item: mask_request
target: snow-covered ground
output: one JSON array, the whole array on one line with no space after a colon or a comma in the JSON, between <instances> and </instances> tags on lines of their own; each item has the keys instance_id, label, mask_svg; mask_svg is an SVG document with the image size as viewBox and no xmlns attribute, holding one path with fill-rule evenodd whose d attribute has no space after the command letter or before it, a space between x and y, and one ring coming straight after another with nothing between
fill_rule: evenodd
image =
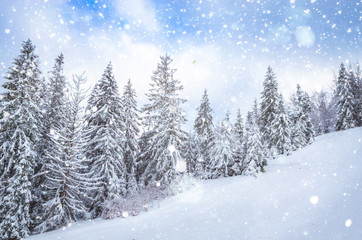
<instances>
[{"instance_id":1,"label":"snow-covered ground","mask_svg":"<svg viewBox=\"0 0 362 240\"><path fill-rule=\"evenodd\" d=\"M299 151L288 157L281 157L272 161L265 174L261 174L256 178L243 176L224 179L203 181L197 183L195 187L188 191L161 202L159 207L154 208L135 217L122 218L113 220L98 220L76 223L68 227L55 231L30 237L29 239L49 240L60 239L77 240L108 239L117 240L182 239L218 239L275 239L279 240L312 239L330 240L335 239L362 240L362 127L346 131L329 134L317 138L315 143Z\"/></svg>"}]
</instances>

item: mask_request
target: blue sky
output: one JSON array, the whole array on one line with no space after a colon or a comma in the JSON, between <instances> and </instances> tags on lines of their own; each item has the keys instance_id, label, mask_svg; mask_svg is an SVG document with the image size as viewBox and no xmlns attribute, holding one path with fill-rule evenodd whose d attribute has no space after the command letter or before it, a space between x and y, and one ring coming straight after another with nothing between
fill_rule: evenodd
<instances>
[{"instance_id":1,"label":"blue sky","mask_svg":"<svg viewBox=\"0 0 362 240\"><path fill-rule=\"evenodd\" d=\"M0 75L4 76L14 57L18 55L22 41L31 38L36 46L41 63L41 68L45 76L52 66L54 58L62 51L65 56L65 72L67 77L85 71L90 85L94 84L100 77L108 62L112 60L116 78L121 88L130 77L138 93L140 104L144 103L151 75L159 60L159 56L168 53L174 58L174 67L178 69L176 76L186 86L183 95L190 101L184 106L191 121L204 89L208 89L216 117L220 117L229 109L234 116L237 108L241 108L244 115L250 107L255 97L259 98L263 81L267 66L271 65L276 72L281 91L287 98L298 82L307 91L326 89L331 85L333 75L341 62L362 60L362 0L285 0L281 1L245 0L190 0L186 1L152 0L85 1L77 0L1 0L0 13Z\"/></svg>"}]
</instances>

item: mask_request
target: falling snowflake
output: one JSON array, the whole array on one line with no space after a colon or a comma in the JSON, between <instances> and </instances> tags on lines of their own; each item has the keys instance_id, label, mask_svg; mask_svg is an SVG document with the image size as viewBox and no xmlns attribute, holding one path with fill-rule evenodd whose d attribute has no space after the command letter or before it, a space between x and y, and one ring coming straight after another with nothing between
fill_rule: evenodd
<instances>
[{"instance_id":1,"label":"falling snowflake","mask_svg":"<svg viewBox=\"0 0 362 240\"><path fill-rule=\"evenodd\" d=\"M347 219L345 223L346 228L347 227L350 227L352 223L352 220L351 219Z\"/></svg>"},{"instance_id":2,"label":"falling snowflake","mask_svg":"<svg viewBox=\"0 0 362 240\"><path fill-rule=\"evenodd\" d=\"M319 200L318 196L312 196L310 199L311 204L313 204L313 205L317 204Z\"/></svg>"}]
</instances>

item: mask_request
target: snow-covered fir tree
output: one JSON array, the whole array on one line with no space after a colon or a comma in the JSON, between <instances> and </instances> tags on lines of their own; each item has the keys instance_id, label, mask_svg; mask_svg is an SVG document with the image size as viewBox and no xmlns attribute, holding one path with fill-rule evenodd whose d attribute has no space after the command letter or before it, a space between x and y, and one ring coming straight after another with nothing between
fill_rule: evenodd
<instances>
[{"instance_id":1,"label":"snow-covered fir tree","mask_svg":"<svg viewBox=\"0 0 362 240\"><path fill-rule=\"evenodd\" d=\"M181 126L186 120L181 105L187 101L178 95L184 89L179 80L174 79L174 74L176 70L171 65L173 60L167 55L161 57L161 61L158 65L151 78L150 90L146 95L148 98L149 103L144 106L143 111L145 114L144 120L150 134L143 135L150 138L141 140L148 143L147 149L140 149L145 151L143 156L150 156L150 158L139 158L140 164L144 170L141 177L141 185L153 184L157 182L165 186L169 185L176 175L176 164L182 160L181 153L183 142L186 138L185 132L181 130Z\"/></svg>"},{"instance_id":2,"label":"snow-covered fir tree","mask_svg":"<svg viewBox=\"0 0 362 240\"><path fill-rule=\"evenodd\" d=\"M292 148L291 143L290 122L287 115L285 110L283 96L280 94L278 102L278 108L274 119L271 125L272 129L270 142L271 141L272 142L272 146L276 149L276 154L289 154Z\"/></svg>"},{"instance_id":3,"label":"snow-covered fir tree","mask_svg":"<svg viewBox=\"0 0 362 240\"><path fill-rule=\"evenodd\" d=\"M54 197L47 190L45 186L47 182L47 174L53 174L49 167L53 164L54 158L64 158L65 153L63 151L63 139L59 139L59 134L64 135L65 127L68 115L67 109L68 111L67 100L65 95L66 79L63 73L64 61L64 57L61 53L56 59L52 71L50 71L49 85L40 89L43 96L43 115L41 132L42 130L42 137L39 144L39 159L38 164L35 169L36 173L34 188L35 189L34 196L35 201L33 208L33 214L36 218L35 221L35 225L39 224L39 221L44 221L38 217L43 214L43 204L50 199ZM53 134L56 130L58 135Z\"/></svg>"},{"instance_id":4,"label":"snow-covered fir tree","mask_svg":"<svg viewBox=\"0 0 362 240\"><path fill-rule=\"evenodd\" d=\"M210 171L210 158L209 153L210 145L213 140L213 127L214 129L213 123L212 110L210 106L209 98L206 90L205 89L202 97L200 105L197 109L198 113L196 118L194 122L194 129L200 142L200 149L201 155L199 159L198 168L200 171L203 167L204 176L201 176L201 178L208 178L208 174Z\"/></svg>"},{"instance_id":5,"label":"snow-covered fir tree","mask_svg":"<svg viewBox=\"0 0 362 240\"><path fill-rule=\"evenodd\" d=\"M200 170L196 168L200 157L199 141L195 133L191 132L187 135L187 139L184 144L183 149L183 157L186 162L187 166L187 172L197 177L200 173L201 175L204 173L196 171L196 170Z\"/></svg>"},{"instance_id":6,"label":"snow-covered fir tree","mask_svg":"<svg viewBox=\"0 0 362 240\"><path fill-rule=\"evenodd\" d=\"M238 109L237 112L236 120L233 127L234 147L234 152L233 156L235 164L234 163L233 170L236 175L240 175L244 168L243 148L244 140L244 127L243 118L241 114L240 109Z\"/></svg>"},{"instance_id":7,"label":"snow-covered fir tree","mask_svg":"<svg viewBox=\"0 0 362 240\"><path fill-rule=\"evenodd\" d=\"M355 101L355 114L354 114L356 121L358 127L362 126L362 72L361 70L358 61L354 67L355 86L356 85L354 93Z\"/></svg>"},{"instance_id":8,"label":"snow-covered fir tree","mask_svg":"<svg viewBox=\"0 0 362 240\"><path fill-rule=\"evenodd\" d=\"M247 175L256 176L257 173L266 171L264 169L267 163L265 153L262 142L262 137L257 123L255 118L251 114L247 114L249 115L248 119L247 124L245 135L246 136L245 140L245 158L246 168L242 174Z\"/></svg>"},{"instance_id":9,"label":"snow-covered fir tree","mask_svg":"<svg viewBox=\"0 0 362 240\"><path fill-rule=\"evenodd\" d=\"M338 101L336 106L337 110L337 116L336 129L337 131L346 130L352 128L356 126L354 115L354 108L355 106L353 90L353 77L348 76L347 72L343 63L340 66L339 73L337 81L337 86L336 92Z\"/></svg>"},{"instance_id":10,"label":"snow-covered fir tree","mask_svg":"<svg viewBox=\"0 0 362 240\"><path fill-rule=\"evenodd\" d=\"M311 119L316 135L326 134L334 131L335 119L336 119L334 98L330 97L330 94L327 92L323 90L319 92L314 92L311 98L312 105L311 106L312 109L311 114Z\"/></svg>"},{"instance_id":11,"label":"snow-covered fir tree","mask_svg":"<svg viewBox=\"0 0 362 240\"><path fill-rule=\"evenodd\" d=\"M210 178L214 179L222 177L227 177L236 173L233 171L234 161L234 140L232 132L232 126L229 119L229 114L227 114L225 119L223 120L221 124L217 124L215 128L213 141L211 145L210 154Z\"/></svg>"},{"instance_id":12,"label":"snow-covered fir tree","mask_svg":"<svg viewBox=\"0 0 362 240\"><path fill-rule=\"evenodd\" d=\"M93 89L87 105L85 119L86 123L85 130L85 138L87 145L85 149L85 154L87 158L89 169L89 173L97 188L90 194L93 199L91 206L90 205L92 217L100 216L103 210L103 202L110 201L125 196L127 192L126 169L126 165L124 161L124 149L123 149L125 138L123 132L125 128L123 121L124 117L122 114L123 109L117 85L114 77L111 63L109 63L100 79Z\"/></svg>"},{"instance_id":13,"label":"snow-covered fir tree","mask_svg":"<svg viewBox=\"0 0 362 240\"><path fill-rule=\"evenodd\" d=\"M292 106L290 114L290 118L292 122L292 145L294 150L299 149L313 142L315 133L314 134L314 129L311 120L310 116L311 108L311 102L308 94L304 92L301 88L299 84L297 84L297 89L296 93L292 95Z\"/></svg>"},{"instance_id":14,"label":"snow-covered fir tree","mask_svg":"<svg viewBox=\"0 0 362 240\"><path fill-rule=\"evenodd\" d=\"M360 100L361 98L360 94L361 90L359 85L361 80L360 81L360 76L361 74L359 69L359 65L354 66L350 64L347 71L347 76L349 84L351 85L353 102L353 113L352 113L354 121L354 125L357 126L355 127L360 126L361 119L360 118L361 113L360 112L362 107L360 106L361 104Z\"/></svg>"},{"instance_id":15,"label":"snow-covered fir tree","mask_svg":"<svg viewBox=\"0 0 362 240\"><path fill-rule=\"evenodd\" d=\"M36 149L36 145L40 138L40 132L39 128L40 124L39 99L40 73L38 56L34 52L35 48L30 39L22 43L21 54L14 61L12 67L9 68L7 77L5 76L6 82L2 85L5 90L2 94L2 109L0 123L0 162L2 162L0 173L1 194L0 199L0 239L22 239L29 235L29 228L31 224L30 210L30 206L32 199L32 179L38 156Z\"/></svg>"},{"instance_id":16,"label":"snow-covered fir tree","mask_svg":"<svg viewBox=\"0 0 362 240\"><path fill-rule=\"evenodd\" d=\"M265 79L263 83L263 89L261 98L260 111L260 120L258 121L260 124L260 129L262 134L262 138L268 148L273 148L272 142L270 142L272 132L272 128L271 124L275 117L277 111L278 101L278 85L276 79L275 74L269 65L266 75Z\"/></svg>"},{"instance_id":17,"label":"snow-covered fir tree","mask_svg":"<svg viewBox=\"0 0 362 240\"><path fill-rule=\"evenodd\" d=\"M140 131L140 122L139 111L137 107L136 97L136 93L132 86L131 82L129 79L123 91L122 102L123 109L124 125L125 129L124 130L125 139L123 148L124 150L124 161L126 165L127 170L126 177L126 181L127 195L134 195L138 189L136 177L136 160L139 149L137 138Z\"/></svg>"},{"instance_id":18,"label":"snow-covered fir tree","mask_svg":"<svg viewBox=\"0 0 362 240\"><path fill-rule=\"evenodd\" d=\"M81 105L86 96L82 86L87 79L82 75L73 76L73 83L71 87L70 99L64 98L65 105L68 109L66 111L59 109L68 115L58 119L60 121L57 125L53 125L49 134L50 144L47 152L45 181L44 182L44 191L46 194L45 201L42 205L42 211L39 225L36 227L36 231L42 232L64 226L79 219L85 218L88 212L83 201L87 191L91 189L92 185L88 176L84 174L85 162L83 150L85 144L82 137L84 126L81 114L83 109Z\"/></svg>"}]
</instances>

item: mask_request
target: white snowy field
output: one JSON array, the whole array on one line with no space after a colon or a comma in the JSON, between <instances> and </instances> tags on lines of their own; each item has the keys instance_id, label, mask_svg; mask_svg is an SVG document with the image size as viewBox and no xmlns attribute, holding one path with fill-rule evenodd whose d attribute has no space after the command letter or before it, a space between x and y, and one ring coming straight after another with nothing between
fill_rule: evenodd
<instances>
[{"instance_id":1,"label":"white snowy field","mask_svg":"<svg viewBox=\"0 0 362 240\"><path fill-rule=\"evenodd\" d=\"M111 220L98 220L76 223L63 229L39 235L33 236L27 239L52 240L56 239L79 240L105 239L118 240L180 239L218 239L275 239L279 240L312 239L331 240L335 239L362 240L362 127L346 131L329 134L316 138L315 143L287 157L281 157L270 162L266 173L260 175L256 178L243 176L224 179L203 181L197 182L196 186L188 191L163 201L156 207L135 217L122 218Z\"/></svg>"}]
</instances>

